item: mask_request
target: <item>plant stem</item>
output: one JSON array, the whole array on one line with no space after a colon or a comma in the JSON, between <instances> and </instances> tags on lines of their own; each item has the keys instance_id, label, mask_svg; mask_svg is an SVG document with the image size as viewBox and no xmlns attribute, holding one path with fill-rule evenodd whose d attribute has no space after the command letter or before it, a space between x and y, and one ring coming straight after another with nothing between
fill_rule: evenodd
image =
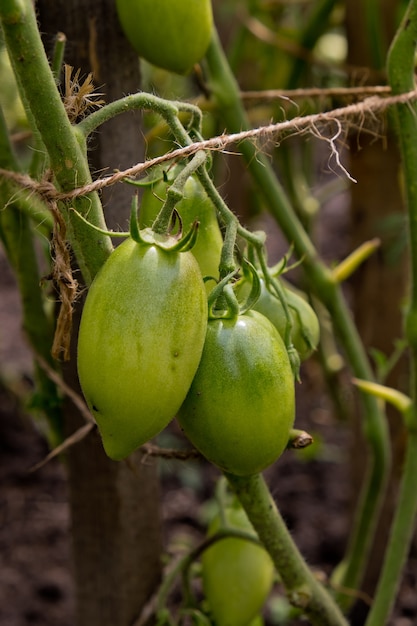
<instances>
[{"instance_id":1,"label":"plant stem","mask_svg":"<svg viewBox=\"0 0 417 626\"><path fill-rule=\"evenodd\" d=\"M0 188L0 205L7 205L7 210L0 211L0 238L7 252L8 259L16 277L22 304L23 329L34 352L42 356L54 370L56 366L51 357L50 349L53 339L53 322L46 316L42 294L39 286L40 282L36 252L34 248L33 233L29 219L19 208L19 200L10 201L16 191L5 182ZM61 400L56 386L35 362L34 369L37 382L37 393L38 399L36 404L47 416L51 429L49 433L50 446L55 447L63 440L61 406Z\"/></svg>"},{"instance_id":2,"label":"plant stem","mask_svg":"<svg viewBox=\"0 0 417 626\"><path fill-rule=\"evenodd\" d=\"M26 196L26 192L20 193L10 181L1 181L0 186L0 206L5 207L0 213L0 238L6 251L8 259L16 277L22 302L23 320L23 328L35 353L40 355L48 362L51 367L55 367L49 350L53 339L53 323L46 315L41 291L39 287L40 279L38 264L34 243L34 238L29 217L20 210L21 198ZM38 383L40 404L48 419L51 427L51 445L57 445L62 439L62 424L60 407L61 403L56 385L51 381L42 369L35 364L35 373ZM7 130L2 111L0 107L0 167L17 171L19 166L8 140Z\"/></svg>"},{"instance_id":3,"label":"plant stem","mask_svg":"<svg viewBox=\"0 0 417 626\"><path fill-rule=\"evenodd\" d=\"M181 557L169 571L162 581L157 593L156 612L157 614L166 609L169 597L177 578L181 575L186 587L190 587L187 582L190 578L190 570L193 563L199 559L203 552L219 541L228 538L236 538L251 542L257 545L262 545L257 536L246 531L230 527L226 527L218 530L215 534L205 538L202 542L192 549L186 555ZM187 606L187 600L192 596L191 592L186 592L183 596L189 596L184 598L184 605Z\"/></svg>"},{"instance_id":4,"label":"plant stem","mask_svg":"<svg viewBox=\"0 0 417 626\"><path fill-rule=\"evenodd\" d=\"M307 565L294 542L271 496L263 477L259 474L248 477L242 477L226 474L228 481L244 508L261 541L271 556L287 592L290 601L293 605L302 609L314 626L347 626L347 622L331 596L318 581Z\"/></svg>"},{"instance_id":5,"label":"plant stem","mask_svg":"<svg viewBox=\"0 0 417 626\"><path fill-rule=\"evenodd\" d=\"M238 147L259 190L289 242L293 244L298 257L303 259L302 266L309 279L312 290L326 306L332 318L334 327L355 377L372 380L373 376L364 348L340 289L330 271L320 259L317 252L290 204L268 160L251 141L241 141ZM360 393L364 414L364 433L369 444L370 458L368 473L362 488L362 493L357 506L356 519L351 536L350 545L345 559L344 576L340 583L345 587L355 588L359 585L365 569L390 464L389 438L385 416L375 398ZM239 89L229 67L216 32L206 56L211 91L228 132L238 132L249 127L239 95Z\"/></svg>"},{"instance_id":6,"label":"plant stem","mask_svg":"<svg viewBox=\"0 0 417 626\"><path fill-rule=\"evenodd\" d=\"M307 54L311 53L317 41L328 25L329 17L336 4L336 0L318 0L312 4L311 13L307 16L306 23L300 35L298 42L299 47ZM307 65L307 61L306 57L297 57L294 60L290 75L286 87L288 89L293 89L297 87L303 74Z\"/></svg>"},{"instance_id":7,"label":"plant stem","mask_svg":"<svg viewBox=\"0 0 417 626\"><path fill-rule=\"evenodd\" d=\"M196 124L198 129L201 124L201 111L194 105L177 101L169 101L149 93L141 92L124 97L108 104L96 111L92 113L78 124L78 128L82 135L86 138L103 123L123 113L133 110L148 110L159 114L166 122L177 141L180 141L181 145L187 145L192 142L178 118L178 113L183 112L188 113L191 117L193 124Z\"/></svg>"},{"instance_id":8,"label":"plant stem","mask_svg":"<svg viewBox=\"0 0 417 626\"><path fill-rule=\"evenodd\" d=\"M396 106L396 126L402 159L408 215L408 223L410 254L410 271L411 289L409 307L406 316L406 337L410 346L411 358L411 374L410 387L413 404L412 410L407 419L408 439L401 485L389 542L373 605L369 614L366 626L379 626L387 623L392 609L413 535L417 511L417 492L416 487L417 465L417 277L417 181L416 177L417 165L417 131L416 122L417 108L416 104ZM389 51L387 67L389 80L393 93L397 94L415 88L414 67L417 33L417 0L411 0L406 13Z\"/></svg>"},{"instance_id":9,"label":"plant stem","mask_svg":"<svg viewBox=\"0 0 417 626\"><path fill-rule=\"evenodd\" d=\"M172 218L173 211L176 205L184 196L184 187L188 179L200 166L204 166L207 154L203 151L199 151L194 156L174 180L172 184L168 187L166 199L157 217L152 226L152 228L156 233L165 234L168 232L170 223Z\"/></svg>"},{"instance_id":10,"label":"plant stem","mask_svg":"<svg viewBox=\"0 0 417 626\"><path fill-rule=\"evenodd\" d=\"M379 0L365 0L363 9L364 11L368 46L367 50L371 63L371 67L378 70L382 70L384 66L386 52L386 48L383 33L383 24L381 6Z\"/></svg>"},{"instance_id":11,"label":"plant stem","mask_svg":"<svg viewBox=\"0 0 417 626\"><path fill-rule=\"evenodd\" d=\"M168 101L148 93L140 93L127 96L109 104L91 114L78 125L78 129L86 139L97 127L112 118L127 111L139 109L151 110L159 114L164 119L175 139L181 146L191 145L192 141L190 135L184 128L179 119L179 113L187 113L191 118L191 130L196 134L198 140L201 123L201 112L199 108L193 105L179 101ZM250 242L258 249L263 246L264 241L254 234L242 227L234 214L227 206L218 192L205 167L202 166L195 170L198 177L208 195L212 200L222 220L226 226L226 231L220 266L220 277L222 278L235 269L234 252L237 234L239 234ZM166 202L153 226L156 232L165 232L171 211L170 207L180 200L177 190L178 185L174 183L170 188L173 198L169 198L170 190ZM206 161L211 157L207 153L198 157ZM190 170L194 171L193 165Z\"/></svg>"},{"instance_id":12,"label":"plant stem","mask_svg":"<svg viewBox=\"0 0 417 626\"><path fill-rule=\"evenodd\" d=\"M68 119L43 47L37 25L32 0L8 0L0 3L0 17L4 38L23 100L30 109L29 119L34 121L35 129L40 135L49 156L49 165L55 176L60 189L64 192L91 182L91 178L85 151L85 147ZM85 282L89 284L96 273L112 250L109 238L89 229L80 219L72 222L68 212L68 206L62 203L60 207L70 227L70 235ZM71 203L78 212L89 217L90 222L102 228L106 227L98 194L92 193Z\"/></svg>"},{"instance_id":13,"label":"plant stem","mask_svg":"<svg viewBox=\"0 0 417 626\"><path fill-rule=\"evenodd\" d=\"M56 84L60 84L60 77L64 60L64 57L66 45L66 37L64 33L58 32L56 37L52 60L51 68L53 73Z\"/></svg>"}]
</instances>

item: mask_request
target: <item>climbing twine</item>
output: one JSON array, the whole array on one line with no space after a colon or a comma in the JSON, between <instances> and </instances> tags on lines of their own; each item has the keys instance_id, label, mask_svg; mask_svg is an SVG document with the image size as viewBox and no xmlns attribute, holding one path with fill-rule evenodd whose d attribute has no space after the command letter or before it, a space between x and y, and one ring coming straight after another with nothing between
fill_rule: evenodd
<instances>
[{"instance_id":1,"label":"climbing twine","mask_svg":"<svg viewBox=\"0 0 417 626\"><path fill-rule=\"evenodd\" d=\"M340 147L350 128L380 136L381 114L394 105L410 106L417 98L417 90L397 95L387 95L387 87L376 87L373 92L371 88L342 89L339 95L346 98L349 94L356 97L362 93L373 93L361 101L329 111L309 115L301 116L232 134L223 134L206 140L194 142L184 147L178 148L151 160L139 163L122 171L118 171L66 192L59 191L49 179L37 181L26 174L0 169L0 178L11 180L20 188L39 195L50 210L54 220L52 243L53 263L52 279L59 290L61 303L52 351L55 358L69 359L69 347L71 331L73 305L77 295L78 285L72 274L70 247L66 239L67 228L63 214L58 207L58 202L65 202L68 207L72 200L101 190L107 187L142 174L153 167L192 156L200 150L219 151L230 150L231 146L238 146L241 141L248 140L255 142L260 152L266 152L269 143L276 146L278 142L295 135L310 135L326 142L329 148L329 167L356 182L342 163L340 157ZM281 92L251 92L246 96L246 100L264 97L268 99L281 98L297 107L294 100L300 97L335 95L329 90L327 94L320 90L297 90L286 95Z\"/></svg>"},{"instance_id":2,"label":"climbing twine","mask_svg":"<svg viewBox=\"0 0 417 626\"><path fill-rule=\"evenodd\" d=\"M71 266L71 257L70 246L66 236L66 223L61 213L58 208L56 201L50 200L49 205L54 220L54 224L51 244L52 256L53 260L52 279L54 284L58 286L60 298L60 305L51 353L54 358L58 359L61 357L66 361L70 359L70 344L72 324L73 304L76 298L78 291L78 283L74 278Z\"/></svg>"}]
</instances>

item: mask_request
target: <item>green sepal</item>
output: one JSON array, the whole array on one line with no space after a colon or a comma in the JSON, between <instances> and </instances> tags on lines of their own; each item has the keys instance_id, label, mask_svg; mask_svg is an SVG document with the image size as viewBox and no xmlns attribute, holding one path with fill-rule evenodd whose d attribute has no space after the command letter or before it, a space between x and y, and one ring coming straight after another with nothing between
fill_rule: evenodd
<instances>
[{"instance_id":1,"label":"green sepal","mask_svg":"<svg viewBox=\"0 0 417 626\"><path fill-rule=\"evenodd\" d=\"M233 313L231 313L229 304L224 296L224 290L231 280L236 277L239 271L239 267L224 277L213 289L209 295L208 300L208 319L230 318L237 317L239 310L239 305L233 291L234 298L237 304L237 313L235 312L235 308L233 305ZM217 303L217 308L215 308Z\"/></svg>"},{"instance_id":2,"label":"green sepal","mask_svg":"<svg viewBox=\"0 0 417 626\"><path fill-rule=\"evenodd\" d=\"M285 346L286 348L291 367L295 380L300 383L301 382L300 373L301 360L298 352L294 345L291 343Z\"/></svg>"},{"instance_id":3,"label":"green sepal","mask_svg":"<svg viewBox=\"0 0 417 626\"><path fill-rule=\"evenodd\" d=\"M146 228L142 230L139 228L139 224L137 216L138 204L137 196L135 195L132 200L130 219L130 236L135 242L141 245L155 245L169 252L185 252L191 250L196 242L198 234L199 222L194 222L189 231L182 237L182 224L179 215L177 215L180 221L180 229L178 234L174 236L161 234L154 232L152 228Z\"/></svg>"},{"instance_id":4,"label":"green sepal","mask_svg":"<svg viewBox=\"0 0 417 626\"><path fill-rule=\"evenodd\" d=\"M135 242L139 244L144 243L140 231L137 214L138 210L138 198L136 194L135 194L132 199L130 217L130 236Z\"/></svg>"},{"instance_id":5,"label":"green sepal","mask_svg":"<svg viewBox=\"0 0 417 626\"><path fill-rule=\"evenodd\" d=\"M259 275L254 265L247 260L248 259L242 258L242 266L243 274L248 277L250 274L251 278L251 289L249 294L244 303L240 305L240 314L243 314L250 310L256 303L260 296L261 292L261 284L260 280Z\"/></svg>"},{"instance_id":6,"label":"green sepal","mask_svg":"<svg viewBox=\"0 0 417 626\"><path fill-rule=\"evenodd\" d=\"M123 182L135 187L142 188L152 187L152 186L165 179L164 172L161 176L155 177L149 176L140 180L135 180L129 177L123 178Z\"/></svg>"},{"instance_id":7,"label":"green sepal","mask_svg":"<svg viewBox=\"0 0 417 626\"><path fill-rule=\"evenodd\" d=\"M74 213L77 217L79 219L83 222L90 228L104 235L111 237L122 237L126 238L131 234L128 232L124 232L110 231L102 229L96 226L90 222L81 214L72 207L70 207L70 211Z\"/></svg>"},{"instance_id":8,"label":"green sepal","mask_svg":"<svg viewBox=\"0 0 417 626\"><path fill-rule=\"evenodd\" d=\"M180 252L183 252L191 250L195 244L197 239L199 226L199 222L195 221L192 225L189 231L182 237L178 240L176 244L169 248L169 250ZM182 229L182 223L180 217L180 233Z\"/></svg>"},{"instance_id":9,"label":"green sepal","mask_svg":"<svg viewBox=\"0 0 417 626\"><path fill-rule=\"evenodd\" d=\"M176 238L180 239L182 237L183 229L183 222L181 217L179 213L176 208L174 208L171 217L168 233L170 235L172 234L178 222L178 229L177 233L175 233Z\"/></svg>"},{"instance_id":10,"label":"green sepal","mask_svg":"<svg viewBox=\"0 0 417 626\"><path fill-rule=\"evenodd\" d=\"M300 258L290 265L288 260L291 258L293 251L293 246L291 245L286 253L281 260L277 262L274 266L268 269L269 274L274 278L278 278L282 275L292 270L297 268L302 265L304 258Z\"/></svg>"}]
</instances>

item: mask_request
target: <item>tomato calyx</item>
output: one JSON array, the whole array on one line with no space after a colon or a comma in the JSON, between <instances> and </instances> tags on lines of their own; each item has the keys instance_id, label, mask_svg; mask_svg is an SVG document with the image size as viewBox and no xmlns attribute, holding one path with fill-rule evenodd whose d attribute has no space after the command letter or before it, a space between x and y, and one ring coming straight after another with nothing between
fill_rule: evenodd
<instances>
[{"instance_id":1,"label":"tomato calyx","mask_svg":"<svg viewBox=\"0 0 417 626\"><path fill-rule=\"evenodd\" d=\"M134 196L131 203L130 224L129 232L124 232L110 231L102 229L89 222L78 212L72 209L75 216L86 224L90 228L104 235L111 237L127 238L130 236L137 244L150 246L154 245L169 252L185 252L191 250L197 241L199 222L195 221L187 232L183 235L182 223L181 218L175 209L173 213L173 227L177 218L180 226L177 233L172 234L172 228L166 233L160 233L155 231L151 228L140 229L137 217L138 203L137 196Z\"/></svg>"},{"instance_id":2,"label":"tomato calyx","mask_svg":"<svg viewBox=\"0 0 417 626\"><path fill-rule=\"evenodd\" d=\"M239 274L239 267L224 277L213 289L210 294L208 300L208 316L209 320L218 319L233 319L237 317L239 313L239 304L231 286L231 281Z\"/></svg>"},{"instance_id":3,"label":"tomato calyx","mask_svg":"<svg viewBox=\"0 0 417 626\"><path fill-rule=\"evenodd\" d=\"M183 235L181 220L176 212L175 215L180 219L180 227L178 232L174 235L170 233L165 234L156 232L151 228L140 229L137 217L137 209L138 205L137 196L133 197L130 218L130 236L135 242L141 245L154 245L169 252L185 252L192 249L196 242L198 234L199 222L195 221L187 232Z\"/></svg>"},{"instance_id":4,"label":"tomato calyx","mask_svg":"<svg viewBox=\"0 0 417 626\"><path fill-rule=\"evenodd\" d=\"M213 289L210 294L208 301L209 319L234 319L246 313L256 304L261 292L261 285L258 273L255 268L247 259L243 258L242 265L245 269L244 271L251 274L252 279L250 292L245 300L241 304L237 299L236 294L233 288L233 282L238 276L241 268L237 268L225 276Z\"/></svg>"},{"instance_id":5,"label":"tomato calyx","mask_svg":"<svg viewBox=\"0 0 417 626\"><path fill-rule=\"evenodd\" d=\"M254 265L246 259L244 258L242 263L242 267L245 274L251 276L251 289L249 294L247 298L241 303L240 308L240 313L243 314L254 307L260 296L261 292L261 284L259 275Z\"/></svg>"}]
</instances>

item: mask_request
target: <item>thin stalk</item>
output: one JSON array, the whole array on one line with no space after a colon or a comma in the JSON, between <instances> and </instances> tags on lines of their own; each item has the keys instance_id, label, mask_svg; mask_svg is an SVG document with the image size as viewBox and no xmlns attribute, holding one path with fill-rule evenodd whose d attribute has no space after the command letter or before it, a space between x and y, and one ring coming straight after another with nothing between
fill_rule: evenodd
<instances>
[{"instance_id":1,"label":"thin stalk","mask_svg":"<svg viewBox=\"0 0 417 626\"><path fill-rule=\"evenodd\" d=\"M5 0L0 3L0 20L7 49L22 95L22 101L30 108L30 118L34 121L35 129L40 135L49 157L49 165L55 176L57 185L64 192L91 182L91 177L86 156L85 147L68 119L43 47L38 29L32 0ZM70 235L84 279L88 285L111 251L112 247L109 238L89 229L80 219L72 221L68 211L68 205L61 203L60 207L70 227ZM92 193L71 203L83 216L88 213L89 221L98 226L104 228L105 224L98 193Z\"/></svg>"},{"instance_id":2,"label":"thin stalk","mask_svg":"<svg viewBox=\"0 0 417 626\"><path fill-rule=\"evenodd\" d=\"M303 259L302 266L309 279L312 290L328 309L333 321L334 327L351 369L356 377L372 380L373 376L366 353L340 289L330 271L321 260L316 250L291 206L268 160L251 141L241 141L238 147L258 188L289 242L293 245L298 257ZM385 416L375 398L360 394L364 414L363 429L369 445L370 457L368 472L357 507L356 516L349 547L346 555L343 580L338 581L345 587L355 588L359 585L365 569L390 464L389 438ZM218 109L229 132L237 132L248 128L248 122L239 95L239 89L229 67L216 33L215 33L206 56L210 88Z\"/></svg>"},{"instance_id":3,"label":"thin stalk","mask_svg":"<svg viewBox=\"0 0 417 626\"><path fill-rule=\"evenodd\" d=\"M417 512L417 492L416 487L417 465L417 293L417 182L415 174L417 170L417 128L416 123L417 107L414 103L406 106L398 105L395 110L396 116L396 127L402 159L408 217L408 228L410 252L410 273L411 289L409 307L406 316L406 337L409 343L411 355L411 371L410 388L413 405L407 420L408 438L402 478L396 510L381 575L376 592L373 604L365 626L379 626L388 622L399 586L402 571L407 558L414 531ZM417 34L417 0L411 0L403 20L390 48L387 65L389 82L394 95L415 87L414 69Z\"/></svg>"},{"instance_id":4,"label":"thin stalk","mask_svg":"<svg viewBox=\"0 0 417 626\"><path fill-rule=\"evenodd\" d=\"M103 123L123 113L133 110L148 110L157 113L164 119L174 136L176 140L180 140L181 145L189 145L191 141L187 133L178 118L178 113L186 113L190 115L192 123L195 125L196 130L200 131L201 123L201 111L194 105L178 101L168 101L152 94L141 92L124 97L108 104L92 113L78 124L78 129L82 134L86 138Z\"/></svg>"},{"instance_id":5,"label":"thin stalk","mask_svg":"<svg viewBox=\"0 0 417 626\"><path fill-rule=\"evenodd\" d=\"M318 2L314 2L310 13L307 17L306 23L302 31L297 44L305 51L311 53L320 36L328 26L329 17L338 0L319 0ZM307 58L296 57L294 60L290 75L287 84L287 89L293 89L297 87L304 72L307 66Z\"/></svg>"},{"instance_id":6,"label":"thin stalk","mask_svg":"<svg viewBox=\"0 0 417 626\"><path fill-rule=\"evenodd\" d=\"M85 139L102 124L112 118L127 111L139 109L151 110L157 113L164 119L176 141L183 146L189 145L193 142L190 137L192 130L198 139L201 125L201 112L199 108L193 105L179 101L169 101L147 93L139 93L130 95L109 104L91 114L78 124L78 129ZM201 166L195 171L205 190L213 202L221 219L226 226L226 231L219 269L221 279L235 269L234 253L236 237L238 233L259 249L264 243L259 237L242 227L235 216L227 206L219 194L207 172L207 168ZM152 227L164 233L167 223L162 213ZM185 129L179 119L180 113L186 113L190 116L191 122L189 132ZM169 200L170 204L175 204L180 198L177 193L177 187L175 183L170 187L173 198ZM210 155L206 153L202 160L209 161ZM165 212L165 207L161 210Z\"/></svg>"},{"instance_id":7,"label":"thin stalk","mask_svg":"<svg viewBox=\"0 0 417 626\"><path fill-rule=\"evenodd\" d=\"M228 538L236 538L251 542L257 545L262 545L257 537L250 533L236 528L225 527L218 530L214 535L207 537L199 544L191 550L184 556L180 557L164 577L158 590L156 596L156 602L155 611L156 615L166 612L169 597L172 592L177 579L181 576L183 581L184 593L184 606L192 606L192 594L189 588L189 581L191 577L191 567L201 556L203 552L219 541Z\"/></svg>"},{"instance_id":8,"label":"thin stalk","mask_svg":"<svg viewBox=\"0 0 417 626\"><path fill-rule=\"evenodd\" d=\"M19 199L19 209L25 213L37 227L44 231L49 236L53 227L53 222L51 214L47 209L41 198L35 196L29 191L20 187L10 180L5 182L8 188L8 201L0 206L4 212L8 206L8 202L9 198ZM0 168L17 172L21 171L20 165L10 139L4 116L3 110L0 105Z\"/></svg>"},{"instance_id":9,"label":"thin stalk","mask_svg":"<svg viewBox=\"0 0 417 626\"><path fill-rule=\"evenodd\" d=\"M157 217L152 226L153 231L160 234L165 234L168 232L172 217L173 211L176 205L184 196L184 187L188 179L199 167L204 165L207 154L203 151L199 151L194 156L178 175L168 189L166 199Z\"/></svg>"},{"instance_id":10,"label":"thin stalk","mask_svg":"<svg viewBox=\"0 0 417 626\"><path fill-rule=\"evenodd\" d=\"M52 359L50 349L52 344L54 331L52 320L47 317L41 290L39 286L41 278L39 273L36 253L34 247L34 237L29 218L20 209L18 200L10 202L10 198L14 191L9 184L5 183L0 186L0 205L7 204L7 209L0 212L0 238L7 252L8 259L13 269L19 289L22 306L23 330L35 354L40 354L54 370L56 366ZM61 406L61 400L56 385L51 381L42 368L35 362L35 377L37 381L37 394L38 398L36 404L46 415L51 429L49 433L50 444L54 447L63 440Z\"/></svg>"},{"instance_id":11,"label":"thin stalk","mask_svg":"<svg viewBox=\"0 0 417 626\"><path fill-rule=\"evenodd\" d=\"M364 5L364 9L369 57L371 60L371 67L381 71L384 68L386 52L386 47L383 34L382 13L380 0L365 0Z\"/></svg>"},{"instance_id":12,"label":"thin stalk","mask_svg":"<svg viewBox=\"0 0 417 626\"><path fill-rule=\"evenodd\" d=\"M55 79L56 84L60 85L60 79L62 68L64 61L64 57L66 45L66 37L64 33L58 32L56 37L52 59L51 69Z\"/></svg>"},{"instance_id":13,"label":"thin stalk","mask_svg":"<svg viewBox=\"0 0 417 626\"><path fill-rule=\"evenodd\" d=\"M35 353L41 355L53 368L54 366L50 351L54 331L52 321L46 316L42 294L39 287L40 278L32 228L28 216L20 210L21 195L10 181L2 181L0 185L0 206L5 208L0 211L0 238L6 251L8 259L13 270L18 284L22 305L23 329ZM38 383L39 405L45 412L51 427L51 445L57 445L62 439L61 401L56 385L51 381L44 371L35 364L35 374ZM2 111L0 107L0 167L9 168L15 171L19 170L19 164L14 154L8 138L7 130Z\"/></svg>"},{"instance_id":14,"label":"thin stalk","mask_svg":"<svg viewBox=\"0 0 417 626\"><path fill-rule=\"evenodd\" d=\"M212 201L222 224L225 226L224 243L222 250L219 268L220 277L223 278L229 274L234 272L236 268L235 255L236 239L239 234L243 238L256 249L259 255L263 254L265 239L263 235L253 233L242 226L234 213L229 208L215 186L213 181L209 175L206 168L200 168L196 173L202 185L208 196Z\"/></svg>"},{"instance_id":15,"label":"thin stalk","mask_svg":"<svg viewBox=\"0 0 417 626\"><path fill-rule=\"evenodd\" d=\"M347 626L347 622L331 596L318 581L299 552L273 500L263 477L259 474L248 477L242 477L226 474L229 483L245 510L260 540L270 554L285 587L290 602L295 606L302 609L314 626Z\"/></svg>"}]
</instances>

